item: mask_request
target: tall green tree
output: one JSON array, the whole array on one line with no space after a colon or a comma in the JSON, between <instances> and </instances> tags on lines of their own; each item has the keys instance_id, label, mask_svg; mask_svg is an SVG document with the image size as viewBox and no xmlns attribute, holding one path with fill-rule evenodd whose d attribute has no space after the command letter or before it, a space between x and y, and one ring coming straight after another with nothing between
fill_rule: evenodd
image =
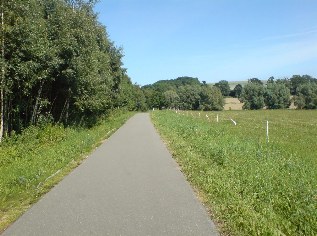
<instances>
[{"instance_id":1,"label":"tall green tree","mask_svg":"<svg viewBox=\"0 0 317 236\"><path fill-rule=\"evenodd\" d=\"M95 120L100 116L115 108L121 99L122 90L133 94L133 98L138 95L144 98L143 94L127 79L126 71L123 67L122 60L123 54L121 49L116 47L110 40L104 26L99 23L97 16L93 10L94 0L8 0L2 2L1 15L3 20L1 27L1 68L5 69L1 75L1 126L4 133L8 133L12 130L20 130L29 125L35 125L44 119L67 124L89 122ZM131 108L141 107L139 102L125 104Z\"/></svg>"},{"instance_id":2,"label":"tall green tree","mask_svg":"<svg viewBox=\"0 0 317 236\"><path fill-rule=\"evenodd\" d=\"M260 79L256 78L252 78L248 80L248 83L256 84L263 85L263 83Z\"/></svg>"},{"instance_id":3,"label":"tall green tree","mask_svg":"<svg viewBox=\"0 0 317 236\"><path fill-rule=\"evenodd\" d=\"M234 87L233 92L233 96L237 98L240 98L241 94L242 94L243 88L241 84L238 84Z\"/></svg>"},{"instance_id":4,"label":"tall green tree","mask_svg":"<svg viewBox=\"0 0 317 236\"><path fill-rule=\"evenodd\" d=\"M172 104L172 107L176 106L175 101L171 102L171 98L178 100L178 95L180 101L182 96L183 100L177 106L181 108L184 107L191 107L193 106L188 104L190 104L189 97L198 97L197 92L195 96L192 96L194 92L189 89L188 87L192 87L192 90L199 90L201 85L198 79L193 77L183 76L184 77L179 77L175 79L169 80L162 80L158 81L151 85L147 85L142 87L148 104L148 108L157 108L161 109L170 107ZM187 90L192 94L187 96L184 94L186 89L183 88L187 87ZM170 91L174 91L177 93L177 96L172 92ZM195 106L199 106L199 100ZM185 109L191 109L187 108Z\"/></svg>"},{"instance_id":5,"label":"tall green tree","mask_svg":"<svg viewBox=\"0 0 317 236\"><path fill-rule=\"evenodd\" d=\"M279 83L275 82L273 77L272 77L267 81L267 86L264 97L265 97L265 105L266 105L268 109L284 109L289 107L290 105L290 89L286 87L287 86L283 83Z\"/></svg>"},{"instance_id":6,"label":"tall green tree","mask_svg":"<svg viewBox=\"0 0 317 236\"><path fill-rule=\"evenodd\" d=\"M230 87L229 82L225 80L222 80L220 81L213 86L215 86L219 88L223 96L229 96L230 92Z\"/></svg>"},{"instance_id":7,"label":"tall green tree","mask_svg":"<svg viewBox=\"0 0 317 236\"><path fill-rule=\"evenodd\" d=\"M179 97L176 91L174 90L168 90L163 93L166 103L166 105L167 107L175 109L179 107L180 98Z\"/></svg>"},{"instance_id":8,"label":"tall green tree","mask_svg":"<svg viewBox=\"0 0 317 236\"><path fill-rule=\"evenodd\" d=\"M1 43L1 53L0 64L1 68L0 87L0 142L1 142L3 137L4 131L4 92L5 72L5 33L4 16L5 18L4 9L4 3L5 2L1 1L1 13L0 11L1 17Z\"/></svg>"},{"instance_id":9,"label":"tall green tree","mask_svg":"<svg viewBox=\"0 0 317 236\"><path fill-rule=\"evenodd\" d=\"M202 86L202 88L200 94L200 105L199 109L202 110L206 111L217 110L223 110L224 102L223 96L220 89L216 86L212 86L212 87L205 85L207 86Z\"/></svg>"},{"instance_id":10,"label":"tall green tree","mask_svg":"<svg viewBox=\"0 0 317 236\"><path fill-rule=\"evenodd\" d=\"M167 107L168 105L165 99L167 98L164 96L164 92L166 92L166 91L155 88L151 86L144 86L146 87L142 87L142 91L143 91L146 98L147 104L149 109L162 109Z\"/></svg>"},{"instance_id":11,"label":"tall green tree","mask_svg":"<svg viewBox=\"0 0 317 236\"><path fill-rule=\"evenodd\" d=\"M6 44L7 50L5 56L7 66L6 75L8 79L8 83L6 83L5 104L5 113L6 133L13 129L19 129L23 126L36 123L40 113L46 108L49 102L44 94L46 87L52 79L49 74L57 64L55 48L48 38L47 23L43 16L44 6L37 1L31 0L25 1L8 1L5 6L7 12L8 12L6 36L8 40Z\"/></svg>"},{"instance_id":12,"label":"tall green tree","mask_svg":"<svg viewBox=\"0 0 317 236\"><path fill-rule=\"evenodd\" d=\"M178 94L180 98L180 108L184 110L196 110L199 108L200 102L200 98L201 86L184 85L184 86L179 87Z\"/></svg>"},{"instance_id":13,"label":"tall green tree","mask_svg":"<svg viewBox=\"0 0 317 236\"><path fill-rule=\"evenodd\" d=\"M264 100L265 89L263 85L263 84L251 82L250 82L244 86L243 91L241 95L240 101L243 102L244 102L243 108L246 109L256 110L257 109L262 109L264 106L265 105Z\"/></svg>"},{"instance_id":14,"label":"tall green tree","mask_svg":"<svg viewBox=\"0 0 317 236\"><path fill-rule=\"evenodd\" d=\"M309 82L311 83L306 83L298 86L297 88L297 92L295 98L295 105L296 105L298 109L317 109L317 83L315 83Z\"/></svg>"},{"instance_id":15,"label":"tall green tree","mask_svg":"<svg viewBox=\"0 0 317 236\"><path fill-rule=\"evenodd\" d=\"M304 76L298 75L293 75L290 79L290 87L291 93L292 95L296 95L298 91L299 86L309 83L311 84L316 83L317 83L317 79L314 78L308 75L302 75Z\"/></svg>"},{"instance_id":16,"label":"tall green tree","mask_svg":"<svg viewBox=\"0 0 317 236\"><path fill-rule=\"evenodd\" d=\"M148 108L146 102L145 96L142 90L139 85L135 84L132 88L133 88L133 99L134 103L133 106L133 110L140 111L144 111L148 110Z\"/></svg>"}]
</instances>

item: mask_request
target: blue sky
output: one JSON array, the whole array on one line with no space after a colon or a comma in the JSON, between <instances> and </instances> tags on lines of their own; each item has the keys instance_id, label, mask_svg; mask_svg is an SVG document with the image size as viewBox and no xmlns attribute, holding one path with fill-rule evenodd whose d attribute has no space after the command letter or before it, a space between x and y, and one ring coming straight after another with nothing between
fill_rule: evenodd
<instances>
[{"instance_id":1,"label":"blue sky","mask_svg":"<svg viewBox=\"0 0 317 236\"><path fill-rule=\"evenodd\" d=\"M246 80L253 77L266 80L271 76L278 78L290 77L294 74L308 74L317 78L317 0L199 0L101 0L94 9L99 13L99 21L106 26L110 38L118 46L122 46L125 54L122 62L133 82L141 85L150 84L162 79L172 79L182 76L193 76L210 83L222 80L235 81Z\"/></svg>"}]
</instances>

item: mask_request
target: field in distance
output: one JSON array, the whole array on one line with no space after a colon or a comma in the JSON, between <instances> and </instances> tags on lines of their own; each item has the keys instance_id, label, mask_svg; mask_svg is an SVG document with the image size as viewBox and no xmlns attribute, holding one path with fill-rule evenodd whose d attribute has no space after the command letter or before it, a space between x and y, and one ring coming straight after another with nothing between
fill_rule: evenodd
<instances>
[{"instance_id":1,"label":"field in distance","mask_svg":"<svg viewBox=\"0 0 317 236\"><path fill-rule=\"evenodd\" d=\"M224 108L224 110L242 110L243 108L243 103L240 102L238 98L231 98L227 97L229 98L224 98L225 103Z\"/></svg>"},{"instance_id":2,"label":"field in distance","mask_svg":"<svg viewBox=\"0 0 317 236\"><path fill-rule=\"evenodd\" d=\"M316 135L317 131L317 110L261 110L255 111L192 112L158 111L150 113L155 125L168 145L173 155L180 165L184 173L192 184L199 192L200 197L211 210L211 214L218 222L222 231L231 235L317 235L317 155ZM266 131L267 120L269 123L269 142L267 142Z\"/></svg>"},{"instance_id":3,"label":"field in distance","mask_svg":"<svg viewBox=\"0 0 317 236\"><path fill-rule=\"evenodd\" d=\"M231 91L232 90L234 89L236 85L240 84L240 85L244 86L249 82L246 80L244 81L228 81ZM210 85L214 85L216 83L210 83ZM265 81L261 81L265 84L267 82Z\"/></svg>"},{"instance_id":4,"label":"field in distance","mask_svg":"<svg viewBox=\"0 0 317 236\"><path fill-rule=\"evenodd\" d=\"M225 103L224 108L224 110L233 110L237 111L239 110L243 110L243 104L245 103L241 103L238 98L227 97L225 98L224 99ZM295 107L294 102L292 99L292 96L291 98L291 104L289 108L290 109L296 109L296 105Z\"/></svg>"}]
</instances>

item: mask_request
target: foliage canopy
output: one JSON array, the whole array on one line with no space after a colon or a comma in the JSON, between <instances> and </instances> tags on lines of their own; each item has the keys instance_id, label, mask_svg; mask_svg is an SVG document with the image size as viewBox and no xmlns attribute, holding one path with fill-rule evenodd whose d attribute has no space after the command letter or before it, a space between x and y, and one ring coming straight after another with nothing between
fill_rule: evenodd
<instances>
[{"instance_id":1,"label":"foliage canopy","mask_svg":"<svg viewBox=\"0 0 317 236\"><path fill-rule=\"evenodd\" d=\"M3 97L1 106L3 121L1 125L7 134L14 130L19 131L30 125L38 124L40 120L45 120L67 124L86 124L96 121L99 117L118 107L131 110L144 109L145 98L137 85L133 85L123 66L122 59L122 48L117 48L109 38L105 27L98 22L97 16L93 9L95 0L84 1L80 0L9 0L3 2L2 12L4 17L2 27L1 40L3 44L2 51L1 66L4 71L1 75L1 89Z\"/></svg>"},{"instance_id":2,"label":"foliage canopy","mask_svg":"<svg viewBox=\"0 0 317 236\"><path fill-rule=\"evenodd\" d=\"M189 77L180 77L170 80L162 80L150 85L143 86L142 89L145 95L148 107L161 109L166 108L180 109L187 110L222 110L224 104L223 97L219 88L215 87L211 87L205 83L201 83L197 78Z\"/></svg>"}]
</instances>

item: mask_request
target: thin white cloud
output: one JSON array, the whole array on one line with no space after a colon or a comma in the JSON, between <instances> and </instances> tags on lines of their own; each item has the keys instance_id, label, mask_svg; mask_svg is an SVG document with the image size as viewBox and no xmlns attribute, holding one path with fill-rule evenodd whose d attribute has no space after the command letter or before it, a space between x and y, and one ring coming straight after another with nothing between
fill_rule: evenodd
<instances>
[{"instance_id":1,"label":"thin white cloud","mask_svg":"<svg viewBox=\"0 0 317 236\"><path fill-rule=\"evenodd\" d=\"M311 29L307 29L301 32L292 33L279 35L271 36L260 39L259 41L269 41L274 40L287 39L300 37L304 36L309 37L307 36L317 34L317 28L309 28Z\"/></svg>"}]
</instances>

